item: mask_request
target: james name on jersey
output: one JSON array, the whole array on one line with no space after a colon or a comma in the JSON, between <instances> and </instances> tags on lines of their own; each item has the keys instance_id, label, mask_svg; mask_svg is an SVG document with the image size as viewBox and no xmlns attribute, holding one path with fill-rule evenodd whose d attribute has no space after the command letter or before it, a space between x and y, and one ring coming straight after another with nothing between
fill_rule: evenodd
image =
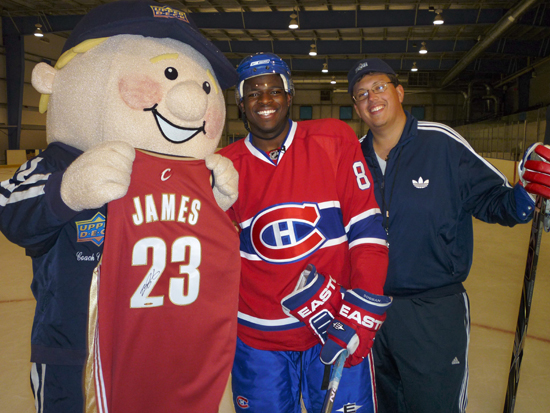
<instances>
[{"instance_id":1,"label":"james name on jersey","mask_svg":"<svg viewBox=\"0 0 550 413\"><path fill-rule=\"evenodd\" d=\"M160 221L175 221L192 225L197 224L199 217L199 212L201 208L201 201L197 199L190 200L189 196L181 195L179 201L179 205L176 205L176 194L163 194L161 196ZM159 215L156 202L153 194L149 194L142 197L134 197L133 201L135 212L132 216L133 223L137 226L146 223L150 223L159 221ZM176 217L176 210L178 211Z\"/></svg>"}]
</instances>

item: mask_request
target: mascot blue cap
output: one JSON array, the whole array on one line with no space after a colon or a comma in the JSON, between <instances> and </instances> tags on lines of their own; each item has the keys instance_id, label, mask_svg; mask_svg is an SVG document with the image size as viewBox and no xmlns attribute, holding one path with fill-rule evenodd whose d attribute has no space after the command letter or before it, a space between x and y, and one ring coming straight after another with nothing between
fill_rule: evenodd
<instances>
[{"instance_id":1,"label":"mascot blue cap","mask_svg":"<svg viewBox=\"0 0 550 413\"><path fill-rule=\"evenodd\" d=\"M229 61L218 48L201 34L188 13L173 8L153 1L135 0L121 0L102 5L93 9L81 19L64 45L63 53L86 40L126 34L157 38L170 38L184 43L194 48L208 60L213 69L222 89L226 89L236 84L238 77L235 69Z\"/></svg>"}]
</instances>

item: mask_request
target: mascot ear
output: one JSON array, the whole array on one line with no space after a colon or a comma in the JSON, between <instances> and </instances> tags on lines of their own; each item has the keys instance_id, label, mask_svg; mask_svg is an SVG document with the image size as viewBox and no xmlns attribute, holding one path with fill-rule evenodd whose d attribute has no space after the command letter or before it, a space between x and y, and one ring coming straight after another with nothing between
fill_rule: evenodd
<instances>
[{"instance_id":1,"label":"mascot ear","mask_svg":"<svg viewBox=\"0 0 550 413\"><path fill-rule=\"evenodd\" d=\"M39 93L44 94L52 94L53 88L53 84L54 80L57 70L46 63L42 62L37 64L34 68L32 72L32 77L31 82L33 86Z\"/></svg>"}]
</instances>

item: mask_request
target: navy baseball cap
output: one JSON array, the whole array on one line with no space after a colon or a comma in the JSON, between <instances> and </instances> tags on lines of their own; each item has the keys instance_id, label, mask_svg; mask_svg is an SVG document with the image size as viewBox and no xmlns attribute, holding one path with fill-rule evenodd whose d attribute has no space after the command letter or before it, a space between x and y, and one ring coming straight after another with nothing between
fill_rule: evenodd
<instances>
[{"instance_id":1,"label":"navy baseball cap","mask_svg":"<svg viewBox=\"0 0 550 413\"><path fill-rule=\"evenodd\" d=\"M192 47L202 54L209 61L222 88L226 89L236 84L238 76L234 67L218 48L201 34L188 13L153 1L143 0L120 0L101 5L93 9L81 19L69 36L63 48L62 53L81 43L86 40L126 34L157 38L168 38L180 41Z\"/></svg>"},{"instance_id":2,"label":"navy baseball cap","mask_svg":"<svg viewBox=\"0 0 550 413\"><path fill-rule=\"evenodd\" d=\"M348 74L348 92L353 95L353 89L358 80L362 78L365 74L372 73L380 73L396 75L394 71L387 63L382 60L378 58L368 58L360 61L355 64Z\"/></svg>"}]
</instances>

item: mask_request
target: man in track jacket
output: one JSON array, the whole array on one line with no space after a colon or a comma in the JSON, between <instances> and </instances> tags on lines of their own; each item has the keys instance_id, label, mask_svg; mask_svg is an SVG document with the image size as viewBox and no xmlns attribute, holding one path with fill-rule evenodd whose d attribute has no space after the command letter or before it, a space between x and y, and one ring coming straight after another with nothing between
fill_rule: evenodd
<instances>
[{"instance_id":1,"label":"man in track jacket","mask_svg":"<svg viewBox=\"0 0 550 413\"><path fill-rule=\"evenodd\" d=\"M349 91L353 98L356 112L369 127L369 133L361 139L363 152L374 181L375 195L381 209L389 244L389 266L383 294L395 297L393 305L387 312L387 319L377 335L374 346L377 393L380 413L426 412L435 413L465 412L467 401L468 365L467 357L470 330L469 301L462 282L467 278L472 263L473 249L472 216L486 222L508 226L528 222L532 216L534 201L520 184L511 187L504 175L475 152L464 138L451 128L439 123L419 121L402 109L404 91L391 67L379 59L366 59L357 63L348 74Z\"/></svg>"}]
</instances>

